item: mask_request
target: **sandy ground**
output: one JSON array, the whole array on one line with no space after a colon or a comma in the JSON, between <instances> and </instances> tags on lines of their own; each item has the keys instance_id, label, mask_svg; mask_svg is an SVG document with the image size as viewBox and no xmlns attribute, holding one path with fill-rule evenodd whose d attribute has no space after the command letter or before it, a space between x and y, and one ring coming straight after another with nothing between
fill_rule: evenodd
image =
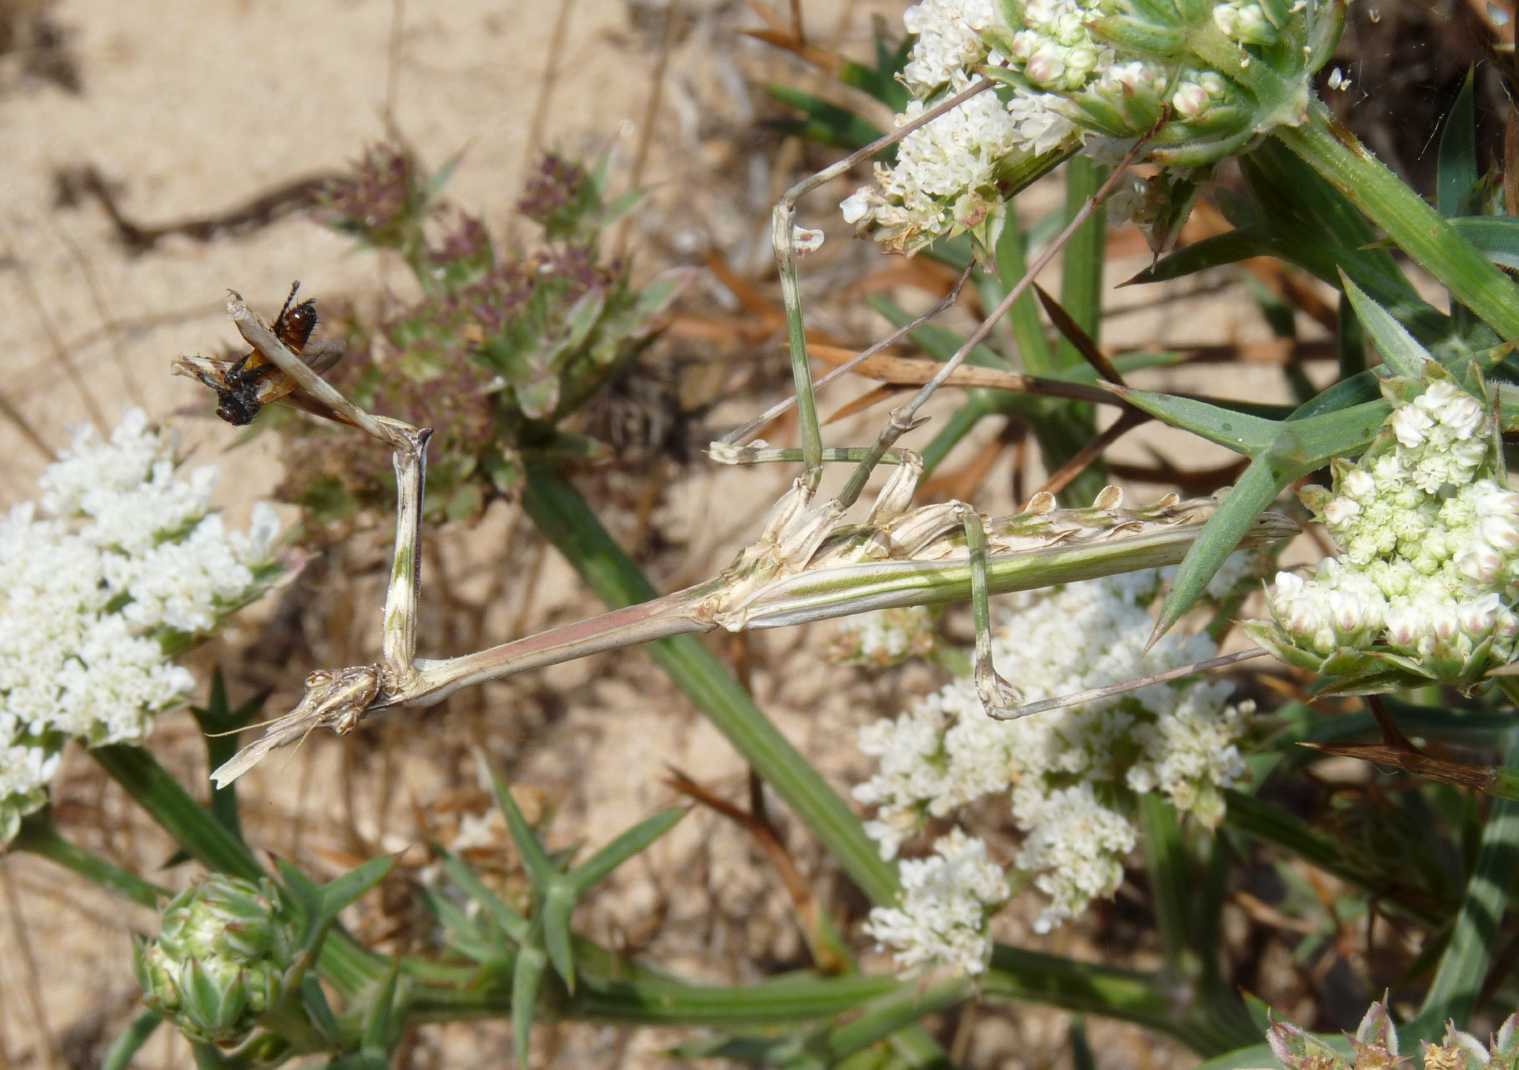
<instances>
[{"instance_id":1,"label":"sandy ground","mask_svg":"<svg viewBox=\"0 0 1519 1070\"><path fill-rule=\"evenodd\" d=\"M337 169L382 135L388 99L396 125L430 162L465 149L451 190L500 226L529 162L533 114L543 108L541 143L582 153L615 141L626 162L636 155L664 36L660 5L577 0L554 41L559 4L475 0L429 5L390 0L159 0L147 5L65 0L54 8L84 79L79 95L9 73L0 94L4 197L0 215L0 360L7 396L48 445L65 443L70 428L136 403L177 429L197 458L224 466L224 499L235 518L279 478L272 437L224 455L229 438L197 385L166 374L174 354L210 350L236 337L220 312L223 290L233 286L270 314L294 277L312 294L380 300L407 280L333 234L299 217L207 245L175 237L140 257L127 254L97 207L55 208L53 172L89 162L119 184L122 209L144 223L224 210L294 177ZM276 761L250 778L249 827L260 844L330 868L352 863L355 838L373 849L402 850L417 839L410 809L434 807L473 787L466 748L478 741L512 764L514 780L553 812L560 842L598 842L671 800L660 779L675 765L742 799L744 770L729 748L643 658L557 669L449 718L429 718L422 747L413 724L393 724L348 763L386 764L385 791L360 775L356 827L345 831L327 819L344 776L344 744L313 740L300 761ZM685 2L688 29L673 44L644 180L654 193L633 238L650 244L649 266L701 259L717 247L749 278L764 279L765 210L788 173L721 138L769 112L748 70L812 77L735 31L760 24L737 4ZM152 925L44 866L20 859L6 864L17 895L0 908L0 1066L87 1065L134 1008L126 934ZM778 883L734 828L702 813L642 859L588 912L586 930L713 980L747 979L756 959L794 959L800 943ZM848 743L855 727L933 682L920 674L872 682L790 654L806 637L783 633L754 641L754 689L761 704L842 789L865 768ZM722 562L744 536L740 526L714 534L705 518L716 493L761 509L782 476L696 473L667 498L662 522L700 537L706 559ZM1064 1049L1064 1015L1002 1008L985 1012L966 1065L1045 1066ZM545 1066L662 1065L661 1051L682 1034L572 1025L536 1038ZM1151 343L1203 336L1219 342L1255 329L1249 309L1227 304L1209 323L1130 292L1112 295L1118 330ZM165 857L165 843L113 818L122 800L93 781L87 759L69 764L71 800L96 819L117 855L151 864ZM494 632L596 610L561 563L547 557L532 600L489 621ZM451 1065L463 1051L506 1059L505 1028L466 1026L428 1031L417 1065ZM864 55L869 7L807 0L807 25L828 42ZM1094 1036L1114 1053L1103 1066L1188 1065L1190 1058L1105 1025ZM44 456L7 428L0 501L27 499ZM164 726L155 749L193 770L196 748L183 723ZM458 554L484 562L510 519L496 511ZM187 1048L166 1036L152 1042L140 1066L189 1066ZM1277 391L1278 375L1266 369L1233 385L1257 399ZM707 278L693 292L722 309L733 298ZM810 207L839 241L846 235L824 198ZM809 872L819 856L793 828L792 843ZM1039 946L1079 950L1080 936L1067 934ZM1177 459L1202 466L1224 458L1201 452ZM311 666L290 665L288 687ZM773 343L753 358L780 359ZM724 193L691 197L723 181ZM1114 278L1143 264L1116 264Z\"/></svg>"}]
</instances>

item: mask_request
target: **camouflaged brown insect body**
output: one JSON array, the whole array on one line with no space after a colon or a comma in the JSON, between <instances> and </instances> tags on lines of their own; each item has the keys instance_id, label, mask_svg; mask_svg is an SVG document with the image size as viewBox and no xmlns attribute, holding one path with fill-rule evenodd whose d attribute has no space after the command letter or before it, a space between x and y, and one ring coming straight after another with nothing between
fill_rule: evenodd
<instances>
[{"instance_id":1,"label":"camouflaged brown insect body","mask_svg":"<svg viewBox=\"0 0 1519 1070\"><path fill-rule=\"evenodd\" d=\"M222 385L216 387L218 395L217 416L237 426L248 425L263 407L292 393L295 387L294 382L255 348L251 348L225 371ZM319 321L314 298L291 306L301 283L295 281L272 327L274 335L295 354L302 354Z\"/></svg>"}]
</instances>

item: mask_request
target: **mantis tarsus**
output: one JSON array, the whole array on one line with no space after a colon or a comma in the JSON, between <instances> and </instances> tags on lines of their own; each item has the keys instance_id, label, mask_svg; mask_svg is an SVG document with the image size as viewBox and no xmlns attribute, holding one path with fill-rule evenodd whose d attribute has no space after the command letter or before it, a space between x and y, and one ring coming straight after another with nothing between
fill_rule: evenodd
<instances>
[{"instance_id":1,"label":"mantis tarsus","mask_svg":"<svg viewBox=\"0 0 1519 1070\"><path fill-rule=\"evenodd\" d=\"M795 205L802 195L984 88L984 82L787 192L775 209L772 232L784 295L802 437L801 450L775 450L752 440L763 421L746 425L712 446L712 457L722 463L802 462L803 470L772 511L761 534L721 575L685 590L471 654L439 660L416 658L420 523L428 431L363 412L294 355L234 292L227 310L246 341L297 382L303 403L384 443L393 451L397 485L397 534L385 606L382 657L375 663L310 674L302 702L212 775L219 785L230 783L272 751L324 726L346 734L372 710L434 704L461 687L610 649L690 632L778 627L902 605L971 601L976 630L975 679L982 702L990 715L1017 715L1018 692L992 667L988 595L1178 562L1213 509L1213 501L1180 502L1174 494L1143 510L1124 509L1118 488L1109 487L1087 509L1056 509L1052 495L1038 494L1019 515L989 519L962 501L912 507L922 463L913 452L893 448L898 438L921 423L919 412L1107 194L1141 148L1138 142L1106 183L959 349L887 423L869 448L825 450L821 445L796 276ZM844 522L874 468L882 463L896 466L862 524ZM855 463L855 471L836 497L814 502L824 462ZM1251 541L1273 541L1294 529L1287 519L1268 512L1256 522ZM954 295L865 352L877 352L952 302ZM179 369L194 375L195 358L183 358Z\"/></svg>"}]
</instances>

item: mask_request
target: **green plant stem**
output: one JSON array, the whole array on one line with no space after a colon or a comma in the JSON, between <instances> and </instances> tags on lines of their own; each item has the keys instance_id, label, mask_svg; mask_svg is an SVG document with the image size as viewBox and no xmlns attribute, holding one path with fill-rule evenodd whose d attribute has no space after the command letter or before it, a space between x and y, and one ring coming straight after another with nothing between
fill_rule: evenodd
<instances>
[{"instance_id":1,"label":"green plant stem","mask_svg":"<svg viewBox=\"0 0 1519 1070\"><path fill-rule=\"evenodd\" d=\"M1345 196L1411 258L1446 286L1454 296L1508 341L1519 341L1519 288L1416 193L1371 154L1350 131L1336 121L1320 100L1312 99L1305 123L1277 128L1273 135Z\"/></svg>"},{"instance_id":2,"label":"green plant stem","mask_svg":"<svg viewBox=\"0 0 1519 1070\"><path fill-rule=\"evenodd\" d=\"M878 1001L863 1008L860 1014L845 1024L831 1028L820 1039L826 1066L834 1066L840 1060L863 1050L932 1014L955 1006L974 996L974 985L967 977L932 985L908 984Z\"/></svg>"},{"instance_id":3,"label":"green plant stem","mask_svg":"<svg viewBox=\"0 0 1519 1070\"><path fill-rule=\"evenodd\" d=\"M983 995L1055 1006L1066 1010L1090 1013L1132 1022L1174 1037L1204 1055L1215 1054L1257 1039L1254 1034L1243 1036L1238 1031L1211 1023L1198 1007L1180 1012L1171 994L1150 975L1064 959L997 944L980 988Z\"/></svg>"},{"instance_id":4,"label":"green plant stem","mask_svg":"<svg viewBox=\"0 0 1519 1070\"><path fill-rule=\"evenodd\" d=\"M649 643L651 656L822 841L858 886L876 903L892 902L898 889L895 869L882 860L852 811L769 721L726 667L695 639L683 636ZM537 466L528 466L523 505L541 531L570 562L598 597L615 608L655 599L656 593L632 560L618 546L577 491L555 473Z\"/></svg>"},{"instance_id":5,"label":"green plant stem","mask_svg":"<svg viewBox=\"0 0 1519 1070\"><path fill-rule=\"evenodd\" d=\"M1140 796L1138 814L1147 872L1151 887L1151 898L1168 972L1178 980L1194 976L1198 973L1198 963L1189 950L1188 902L1193 880L1180 825L1174 809L1161 794L1151 792Z\"/></svg>"},{"instance_id":6,"label":"green plant stem","mask_svg":"<svg viewBox=\"0 0 1519 1070\"><path fill-rule=\"evenodd\" d=\"M211 869L255 881L267 876L247 846L190 796L173 776L142 748L123 744L93 748L88 753L175 841L185 852Z\"/></svg>"},{"instance_id":7,"label":"green plant stem","mask_svg":"<svg viewBox=\"0 0 1519 1070\"><path fill-rule=\"evenodd\" d=\"M137 1054L162 1022L162 1017L157 1012L145 1011L138 1015L112 1045L101 1064L101 1070L127 1070L132 1064Z\"/></svg>"},{"instance_id":8,"label":"green plant stem","mask_svg":"<svg viewBox=\"0 0 1519 1070\"><path fill-rule=\"evenodd\" d=\"M169 898L169 891L145 880L89 850L68 842L59 833L49 814L43 811L25 818L17 836L11 845L12 849L25 851L46 859L85 878L100 887L134 903L156 910L161 900Z\"/></svg>"}]
</instances>

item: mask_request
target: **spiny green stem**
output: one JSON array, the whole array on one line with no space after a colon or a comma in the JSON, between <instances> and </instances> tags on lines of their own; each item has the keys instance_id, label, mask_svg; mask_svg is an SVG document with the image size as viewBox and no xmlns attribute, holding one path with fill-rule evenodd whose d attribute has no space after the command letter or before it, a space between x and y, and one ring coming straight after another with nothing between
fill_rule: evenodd
<instances>
[{"instance_id":1,"label":"spiny green stem","mask_svg":"<svg viewBox=\"0 0 1519 1070\"><path fill-rule=\"evenodd\" d=\"M1445 285L1454 296L1508 341L1519 341L1519 288L1418 195L1371 154L1348 129L1338 123L1316 98L1309 103L1307 122L1278 128L1273 135L1349 199L1402 250Z\"/></svg>"}]
</instances>

